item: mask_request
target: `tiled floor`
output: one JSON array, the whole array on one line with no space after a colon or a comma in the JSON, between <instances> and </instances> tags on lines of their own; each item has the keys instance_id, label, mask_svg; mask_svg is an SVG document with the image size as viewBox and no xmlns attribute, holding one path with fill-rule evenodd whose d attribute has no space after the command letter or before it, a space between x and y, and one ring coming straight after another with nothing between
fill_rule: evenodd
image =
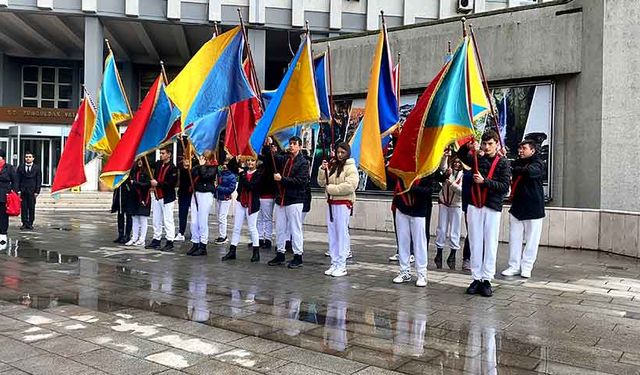
<instances>
[{"instance_id":1,"label":"tiled floor","mask_svg":"<svg viewBox=\"0 0 640 375\"><path fill-rule=\"evenodd\" d=\"M394 250L394 236L375 232L353 232L353 257L347 278L327 278L326 235L322 228L305 228L305 268L293 270L265 265L272 254L263 250L261 264L249 263L250 251L239 246L239 260L222 263L219 258L227 249L210 245L208 258L184 257L189 242L172 254L113 245L114 219L108 214L85 213L39 214L35 232L19 232L12 224L10 248L0 256L0 373L67 374L180 374L394 374L492 374L575 373L640 374L640 264L634 259L594 252L542 248L532 279L496 279L493 299L463 294L471 278L460 271L429 269L427 288L391 284L398 267L385 261ZM506 248L500 247L498 272L505 264Z\"/></svg>"}]
</instances>

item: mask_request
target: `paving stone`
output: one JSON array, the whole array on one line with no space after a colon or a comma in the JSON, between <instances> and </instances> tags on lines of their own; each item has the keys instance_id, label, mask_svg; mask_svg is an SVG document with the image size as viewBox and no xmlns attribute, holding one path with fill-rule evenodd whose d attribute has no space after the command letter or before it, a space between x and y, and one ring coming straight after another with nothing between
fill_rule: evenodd
<instances>
[{"instance_id":1,"label":"paving stone","mask_svg":"<svg viewBox=\"0 0 640 375\"><path fill-rule=\"evenodd\" d=\"M33 346L64 357L68 357L87 352L100 349L100 347L89 342L69 336L62 336L37 342Z\"/></svg>"},{"instance_id":2,"label":"paving stone","mask_svg":"<svg viewBox=\"0 0 640 375\"><path fill-rule=\"evenodd\" d=\"M93 367L102 369L111 374L129 374L133 373L140 374L152 374L169 369L165 366L163 366L131 356L109 349L100 349L100 350L84 353L70 358L74 360Z\"/></svg>"},{"instance_id":3,"label":"paving stone","mask_svg":"<svg viewBox=\"0 0 640 375\"><path fill-rule=\"evenodd\" d=\"M334 375L335 373L330 372L321 370L316 368L305 366L301 364L297 363L289 363L285 365L273 370L267 372L267 374L272 375L296 375L300 374L311 375Z\"/></svg>"},{"instance_id":4,"label":"paving stone","mask_svg":"<svg viewBox=\"0 0 640 375\"><path fill-rule=\"evenodd\" d=\"M172 349L150 355L144 358L148 361L154 362L167 367L178 369L183 369L194 365L201 361L206 360L206 356L196 354L177 349Z\"/></svg>"},{"instance_id":5,"label":"paving stone","mask_svg":"<svg viewBox=\"0 0 640 375\"><path fill-rule=\"evenodd\" d=\"M33 357L47 354L47 352L23 343L19 341L12 339L4 337L0 337L0 348L3 348L0 351L0 361L7 363L11 363L16 361Z\"/></svg>"},{"instance_id":6,"label":"paving stone","mask_svg":"<svg viewBox=\"0 0 640 375\"><path fill-rule=\"evenodd\" d=\"M34 357L14 362L11 365L17 368L28 373L36 375L55 374L81 374L97 373L98 371L87 366L64 357L53 354L47 354L35 357Z\"/></svg>"},{"instance_id":7,"label":"paving stone","mask_svg":"<svg viewBox=\"0 0 640 375\"><path fill-rule=\"evenodd\" d=\"M269 354L288 361L300 363L309 366L320 369L324 369L336 373L352 373L364 368L366 365L349 360L334 357L329 355L318 353L304 349L293 347L287 347L271 353Z\"/></svg>"},{"instance_id":8,"label":"paving stone","mask_svg":"<svg viewBox=\"0 0 640 375\"><path fill-rule=\"evenodd\" d=\"M184 369L185 373L196 375L209 375L213 373L217 375L257 375L261 373L259 373L240 366L230 364L215 360L210 359L199 363L191 367Z\"/></svg>"},{"instance_id":9,"label":"paving stone","mask_svg":"<svg viewBox=\"0 0 640 375\"><path fill-rule=\"evenodd\" d=\"M229 343L230 345L253 352L257 353L264 354L286 347L288 345L280 343L255 337L246 337L239 340L234 341Z\"/></svg>"},{"instance_id":10,"label":"paving stone","mask_svg":"<svg viewBox=\"0 0 640 375\"><path fill-rule=\"evenodd\" d=\"M289 361L255 353L242 349L234 349L230 351L216 355L214 358L219 361L238 366L241 366L254 371L261 372L267 372L277 368L289 362Z\"/></svg>"},{"instance_id":11,"label":"paving stone","mask_svg":"<svg viewBox=\"0 0 640 375\"><path fill-rule=\"evenodd\" d=\"M141 358L143 358L151 354L167 350L170 347L125 333L108 332L107 333L97 336L85 338L85 340L100 346L105 347L130 355Z\"/></svg>"}]
</instances>

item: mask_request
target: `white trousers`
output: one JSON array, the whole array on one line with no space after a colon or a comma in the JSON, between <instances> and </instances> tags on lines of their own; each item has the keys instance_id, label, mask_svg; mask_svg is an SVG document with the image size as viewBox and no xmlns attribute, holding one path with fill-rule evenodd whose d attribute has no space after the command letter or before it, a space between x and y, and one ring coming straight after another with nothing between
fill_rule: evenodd
<instances>
[{"instance_id":1,"label":"white trousers","mask_svg":"<svg viewBox=\"0 0 640 375\"><path fill-rule=\"evenodd\" d=\"M426 222L425 217L414 217L404 214L396 209L396 225L398 244L399 256L400 272L405 273L410 273L410 248L411 240L413 239L416 272L426 278L427 266L427 244L425 228Z\"/></svg>"},{"instance_id":2,"label":"white trousers","mask_svg":"<svg viewBox=\"0 0 640 375\"><path fill-rule=\"evenodd\" d=\"M347 303L340 301L332 301L327 306L327 310L324 331L323 337L326 345L330 348L337 351L342 352L346 349L348 342L346 321L347 309Z\"/></svg>"},{"instance_id":3,"label":"white trousers","mask_svg":"<svg viewBox=\"0 0 640 375\"><path fill-rule=\"evenodd\" d=\"M408 312L399 311L397 317L396 328L393 341L393 352L398 355L413 356L421 356L425 350L425 340L427 324L427 316L423 314L415 314L412 319Z\"/></svg>"},{"instance_id":4,"label":"white trousers","mask_svg":"<svg viewBox=\"0 0 640 375\"><path fill-rule=\"evenodd\" d=\"M303 255L302 213L303 203L284 206L276 205L275 210L276 237L277 251L283 253L285 252L285 243L290 237L294 254L299 255Z\"/></svg>"},{"instance_id":5,"label":"white trousers","mask_svg":"<svg viewBox=\"0 0 640 375\"><path fill-rule=\"evenodd\" d=\"M190 208L191 212L191 243L199 243L208 244L209 230L208 219L212 206L214 198L212 193L208 192L195 192L191 199L191 204Z\"/></svg>"},{"instance_id":6,"label":"white trousers","mask_svg":"<svg viewBox=\"0 0 640 375\"><path fill-rule=\"evenodd\" d=\"M490 327L481 328L472 326L468 333L467 344L468 342L464 366L465 372L475 374L497 375L496 341L496 337L495 329ZM484 349L480 354L479 348Z\"/></svg>"},{"instance_id":7,"label":"white trousers","mask_svg":"<svg viewBox=\"0 0 640 375\"><path fill-rule=\"evenodd\" d=\"M486 207L478 208L469 204L467 211L468 233L471 256L470 262L473 280L486 280L491 281L495 274L497 252L499 236L501 212Z\"/></svg>"},{"instance_id":8,"label":"white trousers","mask_svg":"<svg viewBox=\"0 0 640 375\"><path fill-rule=\"evenodd\" d=\"M327 222L329 246L330 255L332 264L340 269L346 268L346 262L349 251L349 233L348 228L351 210L346 205L334 204L336 205L327 206ZM333 223L330 218L329 210L332 210Z\"/></svg>"},{"instance_id":9,"label":"white trousers","mask_svg":"<svg viewBox=\"0 0 640 375\"><path fill-rule=\"evenodd\" d=\"M437 248L444 248L447 237L449 238L449 247L453 250L460 250L460 233L462 214L462 207L449 207L443 204L439 204L438 219L438 224L436 232L436 239L435 243Z\"/></svg>"},{"instance_id":10,"label":"white trousers","mask_svg":"<svg viewBox=\"0 0 640 375\"><path fill-rule=\"evenodd\" d=\"M219 233L219 237L223 238L227 238L227 218L228 214L232 201L230 200L216 200L216 210L218 222Z\"/></svg>"},{"instance_id":11,"label":"white trousers","mask_svg":"<svg viewBox=\"0 0 640 375\"><path fill-rule=\"evenodd\" d=\"M259 238L263 240L272 240L273 230L273 219L274 201L273 197L268 199L260 199L260 209L257 222L257 229L259 234Z\"/></svg>"},{"instance_id":12,"label":"white trousers","mask_svg":"<svg viewBox=\"0 0 640 375\"><path fill-rule=\"evenodd\" d=\"M132 218L132 232L131 239L134 243L139 240L145 240L146 238L148 226L148 216L143 216L133 215Z\"/></svg>"},{"instance_id":13,"label":"white trousers","mask_svg":"<svg viewBox=\"0 0 640 375\"><path fill-rule=\"evenodd\" d=\"M175 236L174 212L174 207L175 201L165 204L164 199L156 199L155 196L152 200L153 238L155 240L161 240L163 228L164 228L166 239L168 241L173 241Z\"/></svg>"},{"instance_id":14,"label":"white trousers","mask_svg":"<svg viewBox=\"0 0 640 375\"><path fill-rule=\"evenodd\" d=\"M537 257L538 248L542 229L543 218L530 220L519 220L510 214L510 225L509 248L510 252L509 261L509 268L520 269L524 271L532 271L533 265ZM526 243L523 252L523 239Z\"/></svg>"},{"instance_id":15,"label":"white trousers","mask_svg":"<svg viewBox=\"0 0 640 375\"><path fill-rule=\"evenodd\" d=\"M257 228L257 221L259 212L254 212L253 214L249 214L249 208L242 207L242 206L238 201L234 213L234 225L231 240L231 245L237 246L240 240L240 238L242 227L246 217L247 224L253 247L259 246L259 236Z\"/></svg>"}]
</instances>

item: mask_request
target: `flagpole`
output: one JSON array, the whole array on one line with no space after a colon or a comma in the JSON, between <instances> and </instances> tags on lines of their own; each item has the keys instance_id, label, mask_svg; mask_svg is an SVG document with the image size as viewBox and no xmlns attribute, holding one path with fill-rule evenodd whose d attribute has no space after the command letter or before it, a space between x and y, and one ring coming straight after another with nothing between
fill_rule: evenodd
<instances>
[{"instance_id":1,"label":"flagpole","mask_svg":"<svg viewBox=\"0 0 640 375\"><path fill-rule=\"evenodd\" d=\"M241 30L243 34L245 47L247 51L247 56L249 60L251 67L251 73L253 77L254 83L256 87L252 87L255 91L261 105L261 108L264 112L265 106L261 93L262 91L255 66L249 41L248 40L248 35L241 12L240 8L237 8L237 10L240 22Z\"/></svg>"},{"instance_id":2,"label":"flagpole","mask_svg":"<svg viewBox=\"0 0 640 375\"><path fill-rule=\"evenodd\" d=\"M161 59L160 61L161 69L161 73L163 78L164 84L167 85L168 83L168 79L165 68L164 63Z\"/></svg>"},{"instance_id":3,"label":"flagpole","mask_svg":"<svg viewBox=\"0 0 640 375\"><path fill-rule=\"evenodd\" d=\"M484 89L488 100L495 128L499 131L497 124L497 119L496 112L495 108L491 99L490 93L487 81L482 62L477 45L475 38L475 36L472 25L470 23L469 28L470 36L473 44L481 75Z\"/></svg>"},{"instance_id":4,"label":"flagpole","mask_svg":"<svg viewBox=\"0 0 640 375\"><path fill-rule=\"evenodd\" d=\"M133 116L133 112L130 105L129 101L120 78L119 72L117 72L117 67L116 65L117 78L126 103L130 114ZM109 40L105 38L105 42L110 54L113 56L114 60L114 66L115 64L115 55L114 55L110 45Z\"/></svg>"},{"instance_id":5,"label":"flagpole","mask_svg":"<svg viewBox=\"0 0 640 375\"><path fill-rule=\"evenodd\" d=\"M479 173L478 159L477 151L474 146L473 152L474 162L474 171L475 173ZM462 26L462 33L464 39L467 35L466 22L466 18L462 16L461 20ZM479 187L475 183L472 188L477 188L478 190L478 195L479 193ZM475 126L473 126L473 119L472 122L472 126L475 131ZM477 141L474 135L474 141L477 142ZM470 116L472 116L472 114L470 111Z\"/></svg>"},{"instance_id":6,"label":"flagpole","mask_svg":"<svg viewBox=\"0 0 640 375\"><path fill-rule=\"evenodd\" d=\"M236 148L236 153L240 155L240 151L237 138L237 130L233 113L231 106L229 106L229 116L231 120L231 127L233 131L234 135L234 144ZM239 155L234 155L237 156Z\"/></svg>"},{"instance_id":7,"label":"flagpole","mask_svg":"<svg viewBox=\"0 0 640 375\"><path fill-rule=\"evenodd\" d=\"M400 90L401 84L400 86L401 70L401 54L399 51L397 55L398 57L397 67L396 86L397 104L398 114L400 110Z\"/></svg>"},{"instance_id":8,"label":"flagpole","mask_svg":"<svg viewBox=\"0 0 640 375\"><path fill-rule=\"evenodd\" d=\"M216 36L220 35L219 29L218 26L218 21L214 21L213 23L214 31L214 37L216 37Z\"/></svg>"},{"instance_id":9,"label":"flagpole","mask_svg":"<svg viewBox=\"0 0 640 375\"><path fill-rule=\"evenodd\" d=\"M330 148L335 146L335 139L333 119L334 119L334 99L332 85L332 73L331 54L330 41L327 44L327 53L328 75L329 93L330 117L329 122L331 133L331 143Z\"/></svg>"}]
</instances>

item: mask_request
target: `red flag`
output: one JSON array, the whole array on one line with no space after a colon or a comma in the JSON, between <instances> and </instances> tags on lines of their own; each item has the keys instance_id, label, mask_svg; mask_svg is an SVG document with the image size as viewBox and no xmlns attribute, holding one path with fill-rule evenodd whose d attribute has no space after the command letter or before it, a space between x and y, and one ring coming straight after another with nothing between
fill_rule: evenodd
<instances>
[{"instance_id":1,"label":"red flag","mask_svg":"<svg viewBox=\"0 0 640 375\"><path fill-rule=\"evenodd\" d=\"M165 139L161 142L161 146L163 146L169 143L173 142L174 138L178 135L182 133L183 129L182 130L181 119L182 118L178 117L177 118L174 122L169 130Z\"/></svg>"},{"instance_id":2,"label":"red flag","mask_svg":"<svg viewBox=\"0 0 640 375\"><path fill-rule=\"evenodd\" d=\"M56 170L52 187L50 192L53 194L79 186L86 182L86 177L84 169L84 159L85 141L87 125L91 126L90 122L95 119L95 111L92 107L87 96L85 96L81 103L71 128Z\"/></svg>"},{"instance_id":3,"label":"red flag","mask_svg":"<svg viewBox=\"0 0 640 375\"><path fill-rule=\"evenodd\" d=\"M129 171L133 165L140 142L144 134L155 107L162 77L163 76L159 76L151 87L133 118L129 123L126 130L103 169L100 179L112 188L115 188L125 181Z\"/></svg>"},{"instance_id":4,"label":"red flag","mask_svg":"<svg viewBox=\"0 0 640 375\"><path fill-rule=\"evenodd\" d=\"M258 121L263 115L259 100L256 95L249 99L232 105L226 128L225 141L225 147L230 154L237 156L249 156L253 155L252 151L249 145L249 140L253 132ZM253 77L250 61L248 59L244 65L245 74L254 92L258 92L257 88L258 86Z\"/></svg>"}]
</instances>

